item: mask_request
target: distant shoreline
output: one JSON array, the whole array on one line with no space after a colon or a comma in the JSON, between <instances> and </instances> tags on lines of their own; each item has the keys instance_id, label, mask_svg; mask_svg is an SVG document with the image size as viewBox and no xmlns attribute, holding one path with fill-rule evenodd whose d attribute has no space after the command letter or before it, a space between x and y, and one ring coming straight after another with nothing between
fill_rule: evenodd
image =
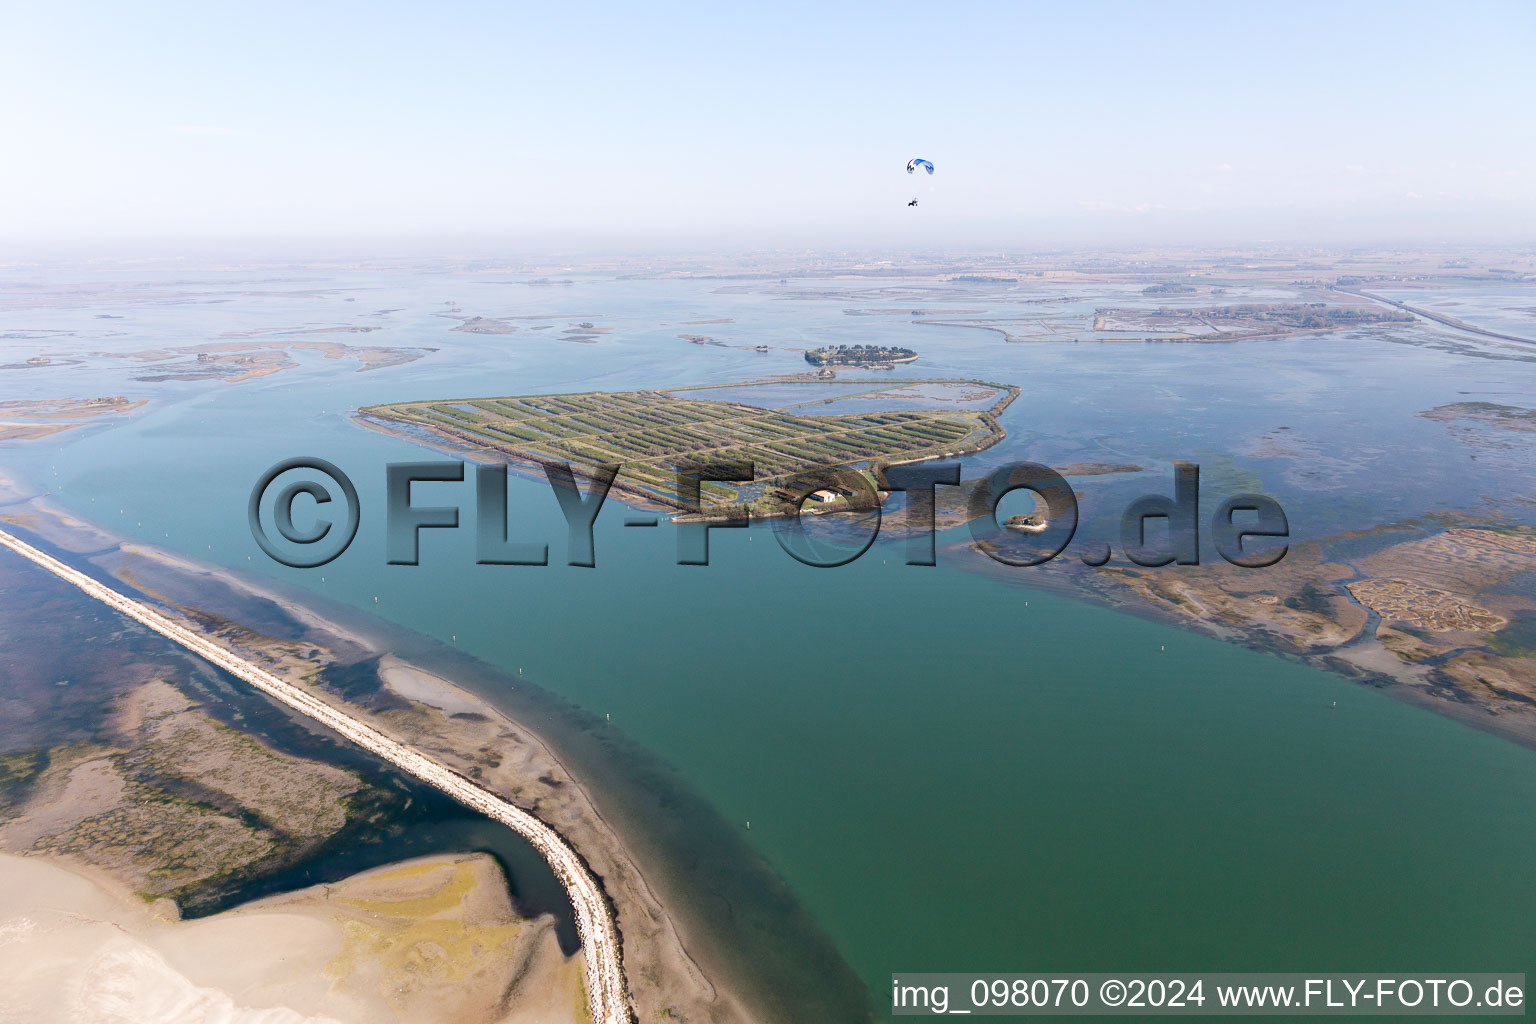
<instances>
[{"instance_id":1,"label":"distant shoreline","mask_svg":"<svg viewBox=\"0 0 1536 1024\"><path fill-rule=\"evenodd\" d=\"M1472 334L1529 345L1536 345L1536 339L1506 334L1469 324L1456 318L1415 307L1402 302L1348 287L1335 286L1335 290L1354 295L1399 309L1419 317Z\"/></svg>"}]
</instances>

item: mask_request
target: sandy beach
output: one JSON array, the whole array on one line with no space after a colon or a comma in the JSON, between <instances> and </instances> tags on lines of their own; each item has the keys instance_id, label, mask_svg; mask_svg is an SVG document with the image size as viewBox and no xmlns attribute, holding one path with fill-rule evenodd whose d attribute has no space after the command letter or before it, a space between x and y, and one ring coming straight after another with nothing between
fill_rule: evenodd
<instances>
[{"instance_id":1,"label":"sandy beach","mask_svg":"<svg viewBox=\"0 0 1536 1024\"><path fill-rule=\"evenodd\" d=\"M560 953L550 917L525 921L513 912L499 868L484 855L443 856L378 869L339 882L277 896L196 921L179 921L168 901L147 905L104 873L48 858L0 855L0 990L6 993L0 1021L33 1024L109 1021L124 1024L196 1021L205 1024L333 1024L465 1020L561 1024L585 1020L578 966Z\"/></svg>"},{"instance_id":2,"label":"sandy beach","mask_svg":"<svg viewBox=\"0 0 1536 1024\"><path fill-rule=\"evenodd\" d=\"M160 592L163 587L184 596L190 584L206 588L212 580L238 593L275 602L310 633L302 644L270 639L216 615L194 615L184 623L237 655L262 665L285 682L336 705L338 697L314 685L315 670L331 663L336 649L365 650L379 655L379 681L409 706L380 711L349 704L347 713L393 739L425 754L537 817L571 845L597 880L616 918L631 1000L642 1020L660 1015L725 1022L760 1019L738 996L706 973L628 846L599 811L588 792L542 739L483 699L444 678L388 654L373 640L333 623L268 588L225 569L139 543L121 543L106 532L35 501L8 510L6 518L70 552L94 552L91 561L152 602L181 613L196 611ZM420 1019L487 1020L516 1019L493 1016ZM295 955L309 961L316 954L306 948Z\"/></svg>"}]
</instances>

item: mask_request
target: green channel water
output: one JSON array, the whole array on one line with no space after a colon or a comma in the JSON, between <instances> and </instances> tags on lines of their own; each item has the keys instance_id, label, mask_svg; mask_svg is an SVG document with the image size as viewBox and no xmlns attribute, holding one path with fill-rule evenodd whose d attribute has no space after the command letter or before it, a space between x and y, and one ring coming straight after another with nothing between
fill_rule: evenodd
<instances>
[{"instance_id":1,"label":"green channel water","mask_svg":"<svg viewBox=\"0 0 1536 1024\"><path fill-rule=\"evenodd\" d=\"M1456 965L1527 970L1536 947L1536 895L1527 881L1536 828L1536 764L1529 751L1303 665L957 568L953 549L936 570L901 565L900 546L881 544L857 564L823 572L794 563L763 530L717 536L709 569L669 566L667 537L614 527L600 533L598 570L471 571L481 602L454 601L465 577L429 571L418 576L407 617L549 684L660 753L730 821L753 824L747 838L774 864L878 997L894 971L1175 970L1444 970Z\"/></svg>"},{"instance_id":2,"label":"green channel water","mask_svg":"<svg viewBox=\"0 0 1536 1024\"><path fill-rule=\"evenodd\" d=\"M460 504L466 528L425 534L420 567L384 565L383 464L443 455L353 426L336 408L421 397L574 389L585 346L564 346L541 372L527 355L483 381L464 364L343 383L316 356L272 383L164 401L121 427L65 439L20 466L28 480L58 480L60 502L126 533L289 583L457 647L503 670L502 681L475 684L490 696L522 677L572 701L662 760L774 868L867 986L882 1014L892 971L1536 971L1536 888L1529 879L1536 834L1536 759L1530 751L1310 667L1030 587L1029 571L980 573L956 535L946 537L937 569L905 567L900 544L883 540L857 563L831 571L804 567L782 552L767 529L714 532L711 567L677 567L673 528L626 529L617 504L598 520L597 569L569 568L558 505L542 482L513 479L514 535L550 541L552 564L545 568L474 566L472 484L418 487L417 504ZM1215 354L1182 351L1207 377L1157 378L1165 353L1129 350L1037 354L967 334L953 359L1036 360L1060 382L1078 380L1087 425L1123 393L1097 380L1141 375L1167 430L1164 457L1219 458L1219 439L1306 420L1321 387L1278 389L1266 402L1184 409L1177 388L1219 395ZM364 503L363 529L347 555L323 569L289 573L263 561L245 526L245 495L265 466L293 454L319 454L354 474ZM1315 475L1297 485L1296 505L1354 516L1401 500L1409 466L1353 449L1380 488L1344 491ZM703 355L691 350L650 367L621 352L605 371L611 386L662 386L745 378L745 363L701 371ZM1419 459L1438 435L1412 412L1453 396L1463 380L1433 377L1400 413L1417 435L1401 457ZM1291 375L1341 358L1330 350L1275 346ZM1448 366L1452 357L1383 344L1387 356ZM1482 470L1444 441L1443 476ZM1022 402L1009 411L1015 455L1031 436ZM696 911L705 919L754 900L742 891ZM1184 444L1180 418L1209 423L1210 435ZM1526 363L1497 368L1514 388L1532 376ZM1104 413L1129 445L1135 428L1122 411ZM1294 516L1299 528L1321 536L1340 527ZM1233 386L1265 372L1233 360ZM1060 388L1039 392L1040 403L1066 403ZM1414 514L1442 498L1412 494ZM1462 376L1495 372L1478 362Z\"/></svg>"},{"instance_id":3,"label":"green channel water","mask_svg":"<svg viewBox=\"0 0 1536 1024\"><path fill-rule=\"evenodd\" d=\"M834 570L809 569L783 553L768 530L715 531L710 567L677 567L672 529L624 529L618 506L599 519L596 570L569 568L554 499L541 483L513 480L512 509L541 510L520 523L524 535L549 539L553 564L545 568L474 566L468 530L424 534L420 567L383 567L377 530L364 530L345 571L327 569L326 595L379 613L488 661L575 701L662 758L768 859L870 989L880 1007L892 971L1536 969L1536 892L1527 882L1536 840L1536 761L1527 750L1306 666L1026 586L1028 569L1007 580L961 569L964 552L942 542L939 568L906 567L899 544L881 541L859 562ZM453 501L453 484L420 488L423 504ZM356 434L363 446L394 443Z\"/></svg>"}]
</instances>

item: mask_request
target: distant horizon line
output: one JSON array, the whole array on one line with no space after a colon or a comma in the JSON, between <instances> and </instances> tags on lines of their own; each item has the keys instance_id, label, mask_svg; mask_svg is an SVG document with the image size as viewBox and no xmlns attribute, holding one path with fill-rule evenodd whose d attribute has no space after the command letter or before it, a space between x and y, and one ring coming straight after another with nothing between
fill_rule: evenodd
<instances>
[{"instance_id":1,"label":"distant horizon line","mask_svg":"<svg viewBox=\"0 0 1536 1024\"><path fill-rule=\"evenodd\" d=\"M946 241L681 238L644 240L635 238L517 237L489 233L311 234L235 234L177 237L108 236L91 238L8 239L0 243L0 266L61 261L139 261L172 262L208 259L306 260L369 260L558 259L734 258L765 256L871 261L914 266L984 255L1014 259L1126 255L1192 258L1243 255L1274 257L1374 255L1472 254L1536 254L1536 232L1521 238L1365 237L1329 239L1265 238L1160 241L1137 237L1067 240L1030 239L1013 242L996 240Z\"/></svg>"}]
</instances>

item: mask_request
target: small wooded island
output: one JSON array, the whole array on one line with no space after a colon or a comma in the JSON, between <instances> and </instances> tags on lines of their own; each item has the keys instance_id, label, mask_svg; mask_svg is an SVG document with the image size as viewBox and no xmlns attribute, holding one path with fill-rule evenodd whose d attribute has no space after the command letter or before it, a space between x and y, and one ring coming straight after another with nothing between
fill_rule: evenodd
<instances>
[{"instance_id":1,"label":"small wooded island","mask_svg":"<svg viewBox=\"0 0 1536 1024\"><path fill-rule=\"evenodd\" d=\"M1004 525L1008 528L1026 532L1035 533L1042 532L1047 529L1049 525L1048 520L1036 513L1009 516Z\"/></svg>"},{"instance_id":2,"label":"small wooded island","mask_svg":"<svg viewBox=\"0 0 1536 1024\"><path fill-rule=\"evenodd\" d=\"M917 360L919 354L908 348L856 344L851 346L847 345L829 346L809 350L805 354L806 361L816 366L855 366L869 368L888 367Z\"/></svg>"}]
</instances>

